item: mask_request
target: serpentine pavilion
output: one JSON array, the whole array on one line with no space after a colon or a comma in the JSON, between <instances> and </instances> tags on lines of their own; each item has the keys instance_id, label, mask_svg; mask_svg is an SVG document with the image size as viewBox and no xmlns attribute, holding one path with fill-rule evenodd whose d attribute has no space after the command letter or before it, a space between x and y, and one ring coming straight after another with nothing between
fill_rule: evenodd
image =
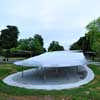
<instances>
[{"instance_id":1,"label":"serpentine pavilion","mask_svg":"<svg viewBox=\"0 0 100 100\"><path fill-rule=\"evenodd\" d=\"M21 65L22 68L27 67L31 67L26 70L12 74L3 79L3 82L9 85L18 87L22 88L33 89L37 89L52 90L56 90L67 89L80 87L80 86L88 83L94 79L94 74L92 70L88 67L88 62L82 52L72 51L54 51L52 52L47 52L37 56L26 59L19 61L14 62L14 64L18 67L20 67Z\"/></svg>"}]
</instances>

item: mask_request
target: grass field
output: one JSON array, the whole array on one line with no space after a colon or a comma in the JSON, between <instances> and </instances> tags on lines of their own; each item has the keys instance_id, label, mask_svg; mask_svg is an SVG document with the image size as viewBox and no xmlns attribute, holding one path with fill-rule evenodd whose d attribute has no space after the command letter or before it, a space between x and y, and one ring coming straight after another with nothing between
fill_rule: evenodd
<instances>
[{"instance_id":1,"label":"grass field","mask_svg":"<svg viewBox=\"0 0 100 100\"><path fill-rule=\"evenodd\" d=\"M86 85L79 87L81 88L70 89L70 90L52 91L36 90L30 90L22 88L15 87L9 86L3 83L2 80L3 78L12 73L14 73L18 71L19 71L23 70L19 67L14 66L16 65L10 64L0 64L0 100L100 100L100 66L90 65L88 66L94 71L95 75L95 79L90 83ZM12 98L14 99L11 99Z\"/></svg>"}]
</instances>

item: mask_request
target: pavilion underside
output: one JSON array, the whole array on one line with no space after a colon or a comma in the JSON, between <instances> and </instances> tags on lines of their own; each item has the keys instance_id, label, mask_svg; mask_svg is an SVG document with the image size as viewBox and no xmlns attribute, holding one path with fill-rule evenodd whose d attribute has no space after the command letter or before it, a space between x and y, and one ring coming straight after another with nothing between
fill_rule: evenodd
<instances>
[{"instance_id":1,"label":"pavilion underside","mask_svg":"<svg viewBox=\"0 0 100 100\"><path fill-rule=\"evenodd\" d=\"M21 72L19 76L19 74L15 76L13 80L18 82L19 81L20 83L29 84L33 84L31 85L36 84L40 84L38 85L43 84L54 84L52 85L57 84L72 83L77 82L85 78L87 73L84 67L80 66L75 66L73 67L62 67L58 68L54 67L48 68L36 69L32 69Z\"/></svg>"}]
</instances>

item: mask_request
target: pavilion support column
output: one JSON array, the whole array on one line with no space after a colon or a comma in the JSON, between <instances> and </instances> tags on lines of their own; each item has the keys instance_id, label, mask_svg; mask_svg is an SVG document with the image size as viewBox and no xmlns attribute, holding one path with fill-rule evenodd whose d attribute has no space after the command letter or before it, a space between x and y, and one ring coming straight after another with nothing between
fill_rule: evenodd
<instances>
[{"instance_id":1,"label":"pavilion support column","mask_svg":"<svg viewBox=\"0 0 100 100\"><path fill-rule=\"evenodd\" d=\"M78 67L78 73L79 71L79 65Z\"/></svg>"},{"instance_id":2,"label":"pavilion support column","mask_svg":"<svg viewBox=\"0 0 100 100\"><path fill-rule=\"evenodd\" d=\"M24 75L23 69L23 65L22 67L22 79Z\"/></svg>"},{"instance_id":3,"label":"pavilion support column","mask_svg":"<svg viewBox=\"0 0 100 100\"><path fill-rule=\"evenodd\" d=\"M56 76L58 73L58 68L56 68Z\"/></svg>"},{"instance_id":4,"label":"pavilion support column","mask_svg":"<svg viewBox=\"0 0 100 100\"><path fill-rule=\"evenodd\" d=\"M77 74L79 72L79 68L78 67L80 66L77 66L76 68Z\"/></svg>"},{"instance_id":5,"label":"pavilion support column","mask_svg":"<svg viewBox=\"0 0 100 100\"><path fill-rule=\"evenodd\" d=\"M46 68L44 66L43 71L43 80L46 81L46 75L45 70Z\"/></svg>"},{"instance_id":6,"label":"pavilion support column","mask_svg":"<svg viewBox=\"0 0 100 100\"><path fill-rule=\"evenodd\" d=\"M75 68L76 74L77 72L77 65Z\"/></svg>"},{"instance_id":7,"label":"pavilion support column","mask_svg":"<svg viewBox=\"0 0 100 100\"><path fill-rule=\"evenodd\" d=\"M40 78L44 79L43 78L43 67L41 67L41 73Z\"/></svg>"},{"instance_id":8,"label":"pavilion support column","mask_svg":"<svg viewBox=\"0 0 100 100\"><path fill-rule=\"evenodd\" d=\"M40 73L41 71L40 78L42 78L43 71L41 66L40 68Z\"/></svg>"}]
</instances>

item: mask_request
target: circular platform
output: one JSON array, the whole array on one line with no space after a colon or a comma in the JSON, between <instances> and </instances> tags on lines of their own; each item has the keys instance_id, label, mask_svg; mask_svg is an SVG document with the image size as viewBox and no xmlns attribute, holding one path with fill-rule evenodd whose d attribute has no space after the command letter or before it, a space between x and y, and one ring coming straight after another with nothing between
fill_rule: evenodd
<instances>
[{"instance_id":1,"label":"circular platform","mask_svg":"<svg viewBox=\"0 0 100 100\"><path fill-rule=\"evenodd\" d=\"M10 75L4 79L3 78L3 82L9 85L14 86L30 89L38 89L53 90L57 90L66 89L75 88L88 83L94 79L94 74L92 70L86 66L82 67L82 69L81 68L81 66L79 70L82 70L84 71L77 72L73 70L76 70L74 69L75 67L73 68L59 69L58 72L54 73L56 72L52 70L45 70L43 71L39 69L31 69L24 71L23 78L22 76L22 72L18 72L11 75ZM45 75L45 80L44 77L44 73Z\"/></svg>"}]
</instances>

